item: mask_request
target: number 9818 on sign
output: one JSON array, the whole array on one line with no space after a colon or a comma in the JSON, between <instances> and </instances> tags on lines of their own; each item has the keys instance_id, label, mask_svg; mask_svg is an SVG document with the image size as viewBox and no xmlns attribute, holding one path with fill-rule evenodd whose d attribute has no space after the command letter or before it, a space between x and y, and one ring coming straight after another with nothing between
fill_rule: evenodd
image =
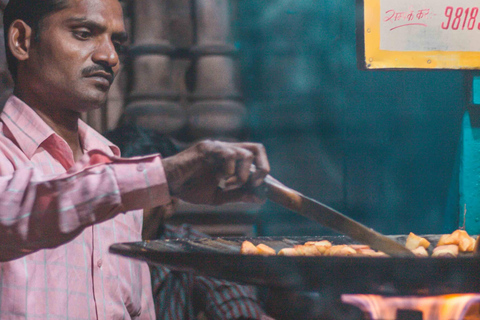
<instances>
[{"instance_id":1,"label":"number 9818 on sign","mask_svg":"<svg viewBox=\"0 0 480 320\"><path fill-rule=\"evenodd\" d=\"M442 29L449 30L472 30L476 29L480 30L480 23L477 25L477 18L479 11L478 7L467 8L459 7L455 8L448 5L445 10L445 17L448 19L441 24Z\"/></svg>"}]
</instances>

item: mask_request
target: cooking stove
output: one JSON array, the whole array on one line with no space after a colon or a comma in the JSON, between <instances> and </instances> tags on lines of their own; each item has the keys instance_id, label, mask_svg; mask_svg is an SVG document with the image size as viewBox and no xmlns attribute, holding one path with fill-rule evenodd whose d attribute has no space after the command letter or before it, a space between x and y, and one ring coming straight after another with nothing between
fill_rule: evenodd
<instances>
[{"instance_id":1,"label":"cooking stove","mask_svg":"<svg viewBox=\"0 0 480 320\"><path fill-rule=\"evenodd\" d=\"M271 256L245 255L240 254L241 243L246 240L256 244L263 243L277 250L311 241L329 240L333 244L352 244L356 243L346 236L324 236L322 237L277 237L180 239L160 240L131 243L115 244L110 248L111 252L155 264L162 264L177 270L195 270L198 274L259 286L265 294L269 313L278 319L306 320L311 319L359 320L363 319L390 320L418 319L427 320L452 320L442 318L442 314L448 315L443 306L449 303L453 305L452 309L458 309L465 304L459 295L454 300L452 294L470 294L470 302L479 301L480 285L480 258L468 254L454 258L382 257ZM388 236L402 244L406 242L407 235ZM421 235L432 243L436 243L441 235ZM433 306L424 310L415 306Z\"/></svg>"}]
</instances>

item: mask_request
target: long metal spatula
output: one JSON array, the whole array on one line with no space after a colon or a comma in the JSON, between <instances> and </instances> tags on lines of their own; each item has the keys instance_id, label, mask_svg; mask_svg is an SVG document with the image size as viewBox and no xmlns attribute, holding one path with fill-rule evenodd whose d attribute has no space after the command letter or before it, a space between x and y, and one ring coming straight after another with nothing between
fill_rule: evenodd
<instances>
[{"instance_id":1,"label":"long metal spatula","mask_svg":"<svg viewBox=\"0 0 480 320\"><path fill-rule=\"evenodd\" d=\"M381 251L391 256L414 257L413 253L399 243L369 228L333 209L322 203L307 197L300 193L283 185L275 179L268 175L265 179L266 190L266 197L270 200L319 223L324 226L369 246L373 249Z\"/></svg>"}]
</instances>

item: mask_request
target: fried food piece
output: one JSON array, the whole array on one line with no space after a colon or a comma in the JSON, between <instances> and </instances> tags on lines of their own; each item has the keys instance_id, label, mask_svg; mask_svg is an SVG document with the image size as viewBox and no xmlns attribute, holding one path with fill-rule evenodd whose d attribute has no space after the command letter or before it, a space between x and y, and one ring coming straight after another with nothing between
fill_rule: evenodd
<instances>
[{"instance_id":1,"label":"fried food piece","mask_svg":"<svg viewBox=\"0 0 480 320\"><path fill-rule=\"evenodd\" d=\"M450 234L445 234L441 236L436 246L437 247L446 245L445 241L450 237Z\"/></svg>"},{"instance_id":2,"label":"fried food piece","mask_svg":"<svg viewBox=\"0 0 480 320\"><path fill-rule=\"evenodd\" d=\"M282 248L278 253L278 255L293 256L298 256L300 255L298 251L294 248Z\"/></svg>"},{"instance_id":3,"label":"fried food piece","mask_svg":"<svg viewBox=\"0 0 480 320\"><path fill-rule=\"evenodd\" d=\"M448 245L453 244L458 245L460 242L460 240L468 236L467 232L459 229L460 230L456 230L445 238L444 241L444 245Z\"/></svg>"},{"instance_id":4,"label":"fried food piece","mask_svg":"<svg viewBox=\"0 0 480 320\"><path fill-rule=\"evenodd\" d=\"M357 254L361 256L376 256L377 252L377 251L374 250L369 248L363 248L365 249L360 249L356 250Z\"/></svg>"},{"instance_id":5,"label":"fried food piece","mask_svg":"<svg viewBox=\"0 0 480 320\"><path fill-rule=\"evenodd\" d=\"M389 255L385 254L386 253L380 251L376 251L370 248L366 249L361 249L357 250L357 255L361 256L376 257L389 257Z\"/></svg>"},{"instance_id":6,"label":"fried food piece","mask_svg":"<svg viewBox=\"0 0 480 320\"><path fill-rule=\"evenodd\" d=\"M358 253L354 249L347 245L336 245L331 247L326 250L324 255L327 256L350 256L355 255Z\"/></svg>"},{"instance_id":7,"label":"fried food piece","mask_svg":"<svg viewBox=\"0 0 480 320\"><path fill-rule=\"evenodd\" d=\"M362 256L379 256L379 253L380 252L374 251L376 250L371 249L369 245L356 244L354 245L349 245L349 247L355 250L357 255ZM380 253L380 254L384 254L382 253Z\"/></svg>"},{"instance_id":8,"label":"fried food piece","mask_svg":"<svg viewBox=\"0 0 480 320\"><path fill-rule=\"evenodd\" d=\"M418 248L418 247L422 247L426 249L430 246L430 242L426 239L422 237L420 237L416 235L412 232L411 231L406 241L406 248L410 250L414 250Z\"/></svg>"},{"instance_id":9,"label":"fried food piece","mask_svg":"<svg viewBox=\"0 0 480 320\"><path fill-rule=\"evenodd\" d=\"M459 230L455 230L450 236L445 239L445 245L448 245L452 244L459 245L460 241L465 238L470 236L468 234L465 230L463 230L457 229Z\"/></svg>"},{"instance_id":10,"label":"fried food piece","mask_svg":"<svg viewBox=\"0 0 480 320\"><path fill-rule=\"evenodd\" d=\"M304 244L305 245L310 245L321 246L329 248L332 246L331 242L327 240L323 240L319 241L309 241Z\"/></svg>"},{"instance_id":11,"label":"fried food piece","mask_svg":"<svg viewBox=\"0 0 480 320\"><path fill-rule=\"evenodd\" d=\"M353 244L355 245L349 245L351 248L357 251L363 250L366 249L371 249L369 245L357 244Z\"/></svg>"},{"instance_id":12,"label":"fried food piece","mask_svg":"<svg viewBox=\"0 0 480 320\"><path fill-rule=\"evenodd\" d=\"M330 241L326 240L321 240L323 241L310 241L305 243L305 246L314 246L319 253L320 254L319 255L323 255L327 249L331 247L332 245ZM317 255L318 255L318 254L314 254Z\"/></svg>"},{"instance_id":13,"label":"fried food piece","mask_svg":"<svg viewBox=\"0 0 480 320\"><path fill-rule=\"evenodd\" d=\"M322 255L323 252L319 251L315 245L295 245L294 248L300 254L298 255L313 256L318 256Z\"/></svg>"},{"instance_id":14,"label":"fried food piece","mask_svg":"<svg viewBox=\"0 0 480 320\"><path fill-rule=\"evenodd\" d=\"M473 252L476 240L472 237L468 236L461 239L460 238L459 245L459 250L462 252Z\"/></svg>"},{"instance_id":15,"label":"fried food piece","mask_svg":"<svg viewBox=\"0 0 480 320\"><path fill-rule=\"evenodd\" d=\"M475 243L475 239L474 239L468 235L468 233L464 230L456 230L445 240L445 244L457 244L461 252L473 251L473 250Z\"/></svg>"},{"instance_id":16,"label":"fried food piece","mask_svg":"<svg viewBox=\"0 0 480 320\"><path fill-rule=\"evenodd\" d=\"M244 241L243 241L240 249L240 253L243 254L264 255L276 255L276 251L272 248L264 244L260 244L256 246L251 242L246 240Z\"/></svg>"},{"instance_id":17,"label":"fried food piece","mask_svg":"<svg viewBox=\"0 0 480 320\"><path fill-rule=\"evenodd\" d=\"M321 256L326 250L332 246L332 244L327 240L324 240L320 241L311 241L307 242L302 245L295 245L294 248L297 252L297 255L310 256ZM292 254L291 251L290 254Z\"/></svg>"},{"instance_id":18,"label":"fried food piece","mask_svg":"<svg viewBox=\"0 0 480 320\"><path fill-rule=\"evenodd\" d=\"M429 257L429 255L425 247L421 246L420 246L412 250L411 248L411 252L415 254L415 256L420 257Z\"/></svg>"},{"instance_id":19,"label":"fried food piece","mask_svg":"<svg viewBox=\"0 0 480 320\"><path fill-rule=\"evenodd\" d=\"M475 239L473 237L469 236L467 232L464 230L457 229L451 234L442 235L437 245L437 246L450 245L457 245L461 252L469 252L473 251L475 243Z\"/></svg>"},{"instance_id":20,"label":"fried food piece","mask_svg":"<svg viewBox=\"0 0 480 320\"><path fill-rule=\"evenodd\" d=\"M266 245L261 243L262 244L258 244L256 247L259 253L259 254L264 255L276 255L276 251L272 248Z\"/></svg>"},{"instance_id":21,"label":"fried food piece","mask_svg":"<svg viewBox=\"0 0 480 320\"><path fill-rule=\"evenodd\" d=\"M433 251L432 257L457 257L458 255L458 246L456 245L443 245L435 248Z\"/></svg>"},{"instance_id":22,"label":"fried food piece","mask_svg":"<svg viewBox=\"0 0 480 320\"><path fill-rule=\"evenodd\" d=\"M249 241L243 241L240 251L241 254L259 254L259 250L254 244Z\"/></svg>"}]
</instances>

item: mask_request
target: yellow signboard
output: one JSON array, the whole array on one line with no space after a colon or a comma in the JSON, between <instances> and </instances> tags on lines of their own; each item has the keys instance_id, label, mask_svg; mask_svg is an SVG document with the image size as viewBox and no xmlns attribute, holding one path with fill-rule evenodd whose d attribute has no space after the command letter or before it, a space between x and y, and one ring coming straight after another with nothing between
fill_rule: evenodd
<instances>
[{"instance_id":1,"label":"yellow signboard","mask_svg":"<svg viewBox=\"0 0 480 320\"><path fill-rule=\"evenodd\" d=\"M359 39L364 45L359 63L364 69L407 69L411 68L422 69L480 69L480 0L363 0L363 27L357 32L363 31Z\"/></svg>"}]
</instances>

